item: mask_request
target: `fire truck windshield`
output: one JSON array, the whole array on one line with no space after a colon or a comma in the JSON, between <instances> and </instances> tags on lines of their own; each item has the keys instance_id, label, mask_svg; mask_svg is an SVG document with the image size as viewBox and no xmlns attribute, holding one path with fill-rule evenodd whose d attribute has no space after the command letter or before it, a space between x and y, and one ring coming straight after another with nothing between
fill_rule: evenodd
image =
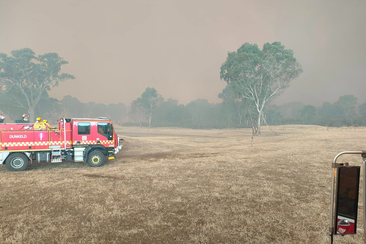
<instances>
[{"instance_id":1,"label":"fire truck windshield","mask_svg":"<svg viewBox=\"0 0 366 244\"><path fill-rule=\"evenodd\" d=\"M113 138L113 128L112 124L108 123L98 123L98 133L106 137L107 137L108 140L112 140Z\"/></svg>"}]
</instances>

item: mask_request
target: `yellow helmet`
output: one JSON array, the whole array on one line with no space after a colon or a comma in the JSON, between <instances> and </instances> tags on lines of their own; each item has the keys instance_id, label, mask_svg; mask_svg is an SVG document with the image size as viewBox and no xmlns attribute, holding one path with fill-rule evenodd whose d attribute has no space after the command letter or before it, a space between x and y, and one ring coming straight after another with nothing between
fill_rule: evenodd
<instances>
[{"instance_id":1,"label":"yellow helmet","mask_svg":"<svg viewBox=\"0 0 366 244\"><path fill-rule=\"evenodd\" d=\"M38 121L41 121L41 118L39 117L38 116L36 120Z\"/></svg>"},{"instance_id":2,"label":"yellow helmet","mask_svg":"<svg viewBox=\"0 0 366 244\"><path fill-rule=\"evenodd\" d=\"M49 122L45 119L42 121L45 123Z\"/></svg>"}]
</instances>

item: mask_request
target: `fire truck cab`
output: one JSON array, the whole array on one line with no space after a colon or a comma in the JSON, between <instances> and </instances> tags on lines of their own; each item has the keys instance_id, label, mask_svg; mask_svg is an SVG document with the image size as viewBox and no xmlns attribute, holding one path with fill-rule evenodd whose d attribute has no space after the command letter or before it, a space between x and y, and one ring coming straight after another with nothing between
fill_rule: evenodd
<instances>
[{"instance_id":1,"label":"fire truck cab","mask_svg":"<svg viewBox=\"0 0 366 244\"><path fill-rule=\"evenodd\" d=\"M102 117L100 118L74 118L72 119L62 118L58 120L58 129L49 128L45 130L35 130L32 124L19 123L11 124L0 124L0 164L5 164L10 171L21 171L26 169L29 163L35 162L46 162L57 163L65 161L84 162L93 167L98 167L104 165L106 157L109 159L114 159L116 154L121 150L120 139L113 128L113 124L108 118Z\"/></svg>"}]
</instances>

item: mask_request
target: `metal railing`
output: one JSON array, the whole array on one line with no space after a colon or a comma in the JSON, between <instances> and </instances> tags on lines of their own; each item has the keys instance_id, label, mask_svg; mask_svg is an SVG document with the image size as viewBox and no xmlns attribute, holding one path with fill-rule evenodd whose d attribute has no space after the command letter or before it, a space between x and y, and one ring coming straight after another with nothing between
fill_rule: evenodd
<instances>
[{"instance_id":1,"label":"metal railing","mask_svg":"<svg viewBox=\"0 0 366 244\"><path fill-rule=\"evenodd\" d=\"M337 168L337 165L336 160L337 160L339 156L346 154L359 154L362 156L363 166L362 164L363 172L363 216L364 234L364 238L365 244L366 244L366 190L365 186L366 180L366 151L345 151L337 154L334 158L332 164L332 170L333 168L332 177L332 181L331 198L330 219L329 236L330 236L329 240L331 244L333 243L333 238L334 232L335 230L333 221L334 209L335 187L335 176Z\"/></svg>"}]
</instances>

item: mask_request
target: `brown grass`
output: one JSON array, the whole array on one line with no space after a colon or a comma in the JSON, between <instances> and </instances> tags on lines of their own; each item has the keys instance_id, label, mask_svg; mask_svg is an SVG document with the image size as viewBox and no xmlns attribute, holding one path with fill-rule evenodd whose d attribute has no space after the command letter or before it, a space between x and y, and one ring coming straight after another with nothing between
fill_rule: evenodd
<instances>
[{"instance_id":1,"label":"brown grass","mask_svg":"<svg viewBox=\"0 0 366 244\"><path fill-rule=\"evenodd\" d=\"M244 129L220 130L199 130L160 128L156 129L121 127L117 128L119 135L125 139L124 147L116 160L107 162L102 168L91 168L81 163L33 164L28 171L14 173L6 170L5 166L0 167L0 243L327 243L332 158L340 151L365 149L366 128L327 128L312 126L281 126L272 128L279 136L263 127L263 135L254 138L252 147L250 130ZM362 211L359 215L358 235L334 238L337 243L360 243L363 239ZM361 163L361 156L341 156L339 162Z\"/></svg>"}]
</instances>

